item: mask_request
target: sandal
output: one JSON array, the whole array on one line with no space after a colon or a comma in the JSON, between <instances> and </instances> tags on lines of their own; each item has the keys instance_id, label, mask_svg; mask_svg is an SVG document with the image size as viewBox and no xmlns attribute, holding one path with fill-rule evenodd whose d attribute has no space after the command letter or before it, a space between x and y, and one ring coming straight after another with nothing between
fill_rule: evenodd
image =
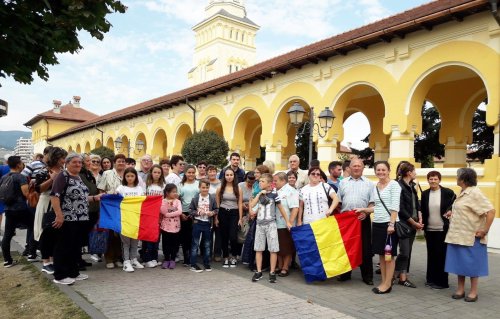
<instances>
[{"instance_id":1,"label":"sandal","mask_svg":"<svg viewBox=\"0 0 500 319\"><path fill-rule=\"evenodd\" d=\"M287 277L289 275L289 271L284 269L282 270L280 271L282 272L279 272L278 276L283 277Z\"/></svg>"}]
</instances>

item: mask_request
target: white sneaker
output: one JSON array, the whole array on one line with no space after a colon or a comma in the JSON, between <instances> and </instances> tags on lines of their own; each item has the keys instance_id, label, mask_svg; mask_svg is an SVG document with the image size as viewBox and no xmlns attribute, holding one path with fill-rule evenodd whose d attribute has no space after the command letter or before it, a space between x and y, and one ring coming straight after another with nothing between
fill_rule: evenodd
<instances>
[{"instance_id":1,"label":"white sneaker","mask_svg":"<svg viewBox=\"0 0 500 319\"><path fill-rule=\"evenodd\" d=\"M97 262L96 263L101 261L101 257L100 259L99 256L96 254L92 254L91 256L90 254L90 258L93 262Z\"/></svg>"},{"instance_id":2,"label":"white sneaker","mask_svg":"<svg viewBox=\"0 0 500 319\"><path fill-rule=\"evenodd\" d=\"M74 279L67 277L69 278L65 278L60 280L53 279L53 282L57 284L67 285L71 285L75 283L75 280Z\"/></svg>"},{"instance_id":3,"label":"white sneaker","mask_svg":"<svg viewBox=\"0 0 500 319\"><path fill-rule=\"evenodd\" d=\"M106 268L111 269L115 268L115 264L113 263L107 263L106 266Z\"/></svg>"},{"instance_id":4,"label":"white sneaker","mask_svg":"<svg viewBox=\"0 0 500 319\"><path fill-rule=\"evenodd\" d=\"M126 272L134 272L134 268L133 268L131 263L130 260L126 260L125 262L124 260L123 266L123 270Z\"/></svg>"},{"instance_id":5,"label":"white sneaker","mask_svg":"<svg viewBox=\"0 0 500 319\"><path fill-rule=\"evenodd\" d=\"M135 257L131 262L132 266L137 269L144 269L144 267Z\"/></svg>"},{"instance_id":6,"label":"white sneaker","mask_svg":"<svg viewBox=\"0 0 500 319\"><path fill-rule=\"evenodd\" d=\"M80 281L85 280L89 278L89 276L85 274L80 274L76 277L74 278L70 278L76 281Z\"/></svg>"},{"instance_id":7,"label":"white sneaker","mask_svg":"<svg viewBox=\"0 0 500 319\"><path fill-rule=\"evenodd\" d=\"M150 261L145 263L147 264L145 264L147 268L153 268L157 267L157 262L154 260Z\"/></svg>"},{"instance_id":8,"label":"white sneaker","mask_svg":"<svg viewBox=\"0 0 500 319\"><path fill-rule=\"evenodd\" d=\"M123 263L120 261L116 261L115 263L116 267L123 267Z\"/></svg>"}]
</instances>

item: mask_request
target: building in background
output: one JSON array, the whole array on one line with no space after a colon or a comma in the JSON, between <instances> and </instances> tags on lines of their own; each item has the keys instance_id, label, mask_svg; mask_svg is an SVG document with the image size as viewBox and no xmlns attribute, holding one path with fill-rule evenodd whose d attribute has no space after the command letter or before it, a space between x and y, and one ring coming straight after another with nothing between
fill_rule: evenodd
<instances>
[{"instance_id":1,"label":"building in background","mask_svg":"<svg viewBox=\"0 0 500 319\"><path fill-rule=\"evenodd\" d=\"M32 130L33 151L37 153L42 153L44 148L48 145L47 140L51 137L56 135L71 128L88 120L96 119L99 116L80 107L80 96L73 96L73 100L67 104L61 106L61 101L57 100L53 100L53 107L51 110L38 114L27 122L24 125Z\"/></svg>"},{"instance_id":2,"label":"building in background","mask_svg":"<svg viewBox=\"0 0 500 319\"><path fill-rule=\"evenodd\" d=\"M32 140L28 138L26 138L20 137L17 141L14 150L14 155L20 156L22 161L25 163L29 163L32 161L33 153L34 155Z\"/></svg>"},{"instance_id":3,"label":"building in background","mask_svg":"<svg viewBox=\"0 0 500 319\"><path fill-rule=\"evenodd\" d=\"M188 78L191 85L203 83L246 68L255 64L256 56L255 37L257 32L260 27L248 18L243 0L234 0L230 1L218 0L211 0L205 10L205 19L193 27L196 42L195 47L195 52L193 58L193 67L188 73Z\"/></svg>"}]
</instances>

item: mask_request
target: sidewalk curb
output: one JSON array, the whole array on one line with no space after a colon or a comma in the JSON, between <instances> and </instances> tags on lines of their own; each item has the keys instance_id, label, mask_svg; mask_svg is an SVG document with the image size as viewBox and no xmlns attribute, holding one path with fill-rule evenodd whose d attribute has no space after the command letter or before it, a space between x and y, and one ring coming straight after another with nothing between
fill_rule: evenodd
<instances>
[{"instance_id":1,"label":"sidewalk curb","mask_svg":"<svg viewBox=\"0 0 500 319\"><path fill-rule=\"evenodd\" d=\"M99 309L98 309L90 303L83 297L79 294L70 286L56 284L52 283L52 276L41 272L42 264L41 262L37 263L33 263L35 267L37 267L44 276L51 281L52 285L56 286L58 289L66 295L92 319L107 319L107 317L102 314ZM11 245L11 249L17 251L21 254L24 248L13 238Z\"/></svg>"}]
</instances>

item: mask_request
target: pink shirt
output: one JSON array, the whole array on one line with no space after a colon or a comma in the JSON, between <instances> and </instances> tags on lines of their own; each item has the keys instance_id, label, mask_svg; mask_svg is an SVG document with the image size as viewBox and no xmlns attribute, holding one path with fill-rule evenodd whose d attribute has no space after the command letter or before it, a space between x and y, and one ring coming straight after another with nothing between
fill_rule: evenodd
<instances>
[{"instance_id":1,"label":"pink shirt","mask_svg":"<svg viewBox=\"0 0 500 319\"><path fill-rule=\"evenodd\" d=\"M178 233L180 230L180 216L182 213L182 205L179 199L175 199L171 204L167 199L163 199L162 204L160 210L161 215L161 219L160 228L164 231L170 233Z\"/></svg>"}]
</instances>

